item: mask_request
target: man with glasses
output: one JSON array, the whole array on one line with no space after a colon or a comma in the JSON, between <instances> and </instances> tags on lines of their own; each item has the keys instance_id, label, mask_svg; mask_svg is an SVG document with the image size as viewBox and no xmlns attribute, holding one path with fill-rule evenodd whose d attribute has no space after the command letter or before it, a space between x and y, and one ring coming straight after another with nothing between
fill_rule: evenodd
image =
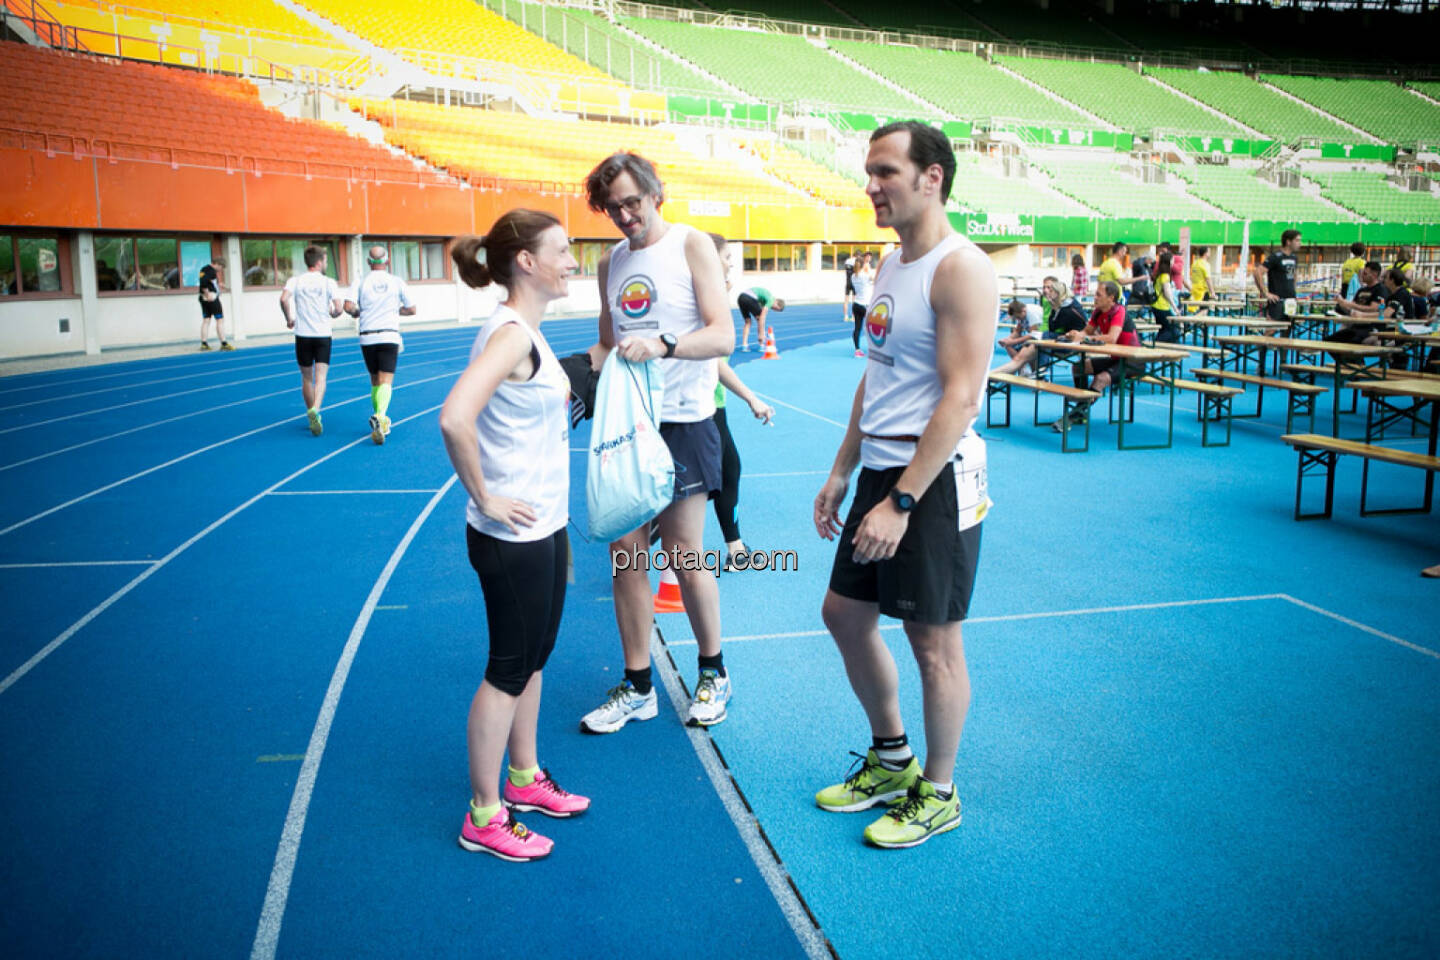
<instances>
[{"instance_id":1,"label":"man with glasses","mask_svg":"<svg viewBox=\"0 0 1440 960\"><path fill-rule=\"evenodd\" d=\"M601 257L597 270L602 299L599 321L600 343L633 363L659 358L665 386L659 427L675 463L675 499L657 518L661 541L671 561L699 651L699 676L686 720L691 725L709 726L725 719L732 689L721 655L718 587L710 571L687 569L675 559L700 555L706 504L722 487L721 439L714 419L719 357L729 356L734 346L734 332L720 259L709 236L686 225L669 223L661 216L664 190L651 162L632 153L617 153L603 160L586 179L589 206L608 216L625 237ZM581 719L581 729L594 733L613 733L630 721L656 717L659 703L652 681L649 646L654 618L648 573L633 566L613 574L615 614L624 652L624 681L609 691L607 701ZM648 552L651 543L648 523L611 543L612 555Z\"/></svg>"}]
</instances>

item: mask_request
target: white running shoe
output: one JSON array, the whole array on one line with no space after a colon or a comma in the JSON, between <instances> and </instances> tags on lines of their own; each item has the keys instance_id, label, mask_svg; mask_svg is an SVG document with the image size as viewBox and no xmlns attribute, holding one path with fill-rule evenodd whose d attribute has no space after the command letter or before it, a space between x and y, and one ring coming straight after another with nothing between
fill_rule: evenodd
<instances>
[{"instance_id":1,"label":"white running shoe","mask_svg":"<svg viewBox=\"0 0 1440 960\"><path fill-rule=\"evenodd\" d=\"M687 712L686 724L692 726L711 726L724 720L727 715L727 706L732 694L731 682L728 676L720 676L717 670L710 669L701 669L694 697Z\"/></svg>"},{"instance_id":2,"label":"white running shoe","mask_svg":"<svg viewBox=\"0 0 1440 960\"><path fill-rule=\"evenodd\" d=\"M646 695L639 694L628 679L608 692L608 698L605 703L585 715L581 720L580 727L583 732L602 734L616 732L631 720L647 720L655 718L658 713L658 700L656 691L653 687Z\"/></svg>"},{"instance_id":3,"label":"white running shoe","mask_svg":"<svg viewBox=\"0 0 1440 960\"><path fill-rule=\"evenodd\" d=\"M380 414L375 414L370 417L369 423L373 442L378 445L383 445L390 431L390 421L388 417Z\"/></svg>"}]
</instances>

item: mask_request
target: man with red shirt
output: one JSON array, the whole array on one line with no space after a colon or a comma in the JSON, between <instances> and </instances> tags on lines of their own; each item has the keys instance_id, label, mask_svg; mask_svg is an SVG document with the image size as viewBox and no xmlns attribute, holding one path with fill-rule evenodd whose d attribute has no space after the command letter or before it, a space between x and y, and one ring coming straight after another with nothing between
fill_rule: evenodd
<instances>
[{"instance_id":1,"label":"man with red shirt","mask_svg":"<svg viewBox=\"0 0 1440 960\"><path fill-rule=\"evenodd\" d=\"M1102 281L1097 287L1092 315L1084 331L1069 331L1062 338L1074 342L1084 340L1097 343L1141 346L1133 321L1126 314L1125 306L1120 301L1120 286L1113 281ZM1085 389L1093 376L1093 384L1090 388L1102 394L1112 381L1111 371L1120 361L1117 357L1095 356L1073 364L1072 369L1075 387ZM1089 404L1073 408L1070 415L1071 425L1080 425L1086 421ZM1143 374L1143 366L1131 363L1127 367L1128 376L1139 376ZM1063 422L1057 419L1051 426L1057 433L1063 430Z\"/></svg>"}]
</instances>

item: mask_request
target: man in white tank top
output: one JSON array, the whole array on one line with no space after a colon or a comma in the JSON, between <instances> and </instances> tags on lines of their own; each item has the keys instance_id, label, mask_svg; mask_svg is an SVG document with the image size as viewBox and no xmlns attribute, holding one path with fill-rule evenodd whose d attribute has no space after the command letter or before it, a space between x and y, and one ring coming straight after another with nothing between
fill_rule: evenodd
<instances>
[{"instance_id":1,"label":"man in white tank top","mask_svg":"<svg viewBox=\"0 0 1440 960\"><path fill-rule=\"evenodd\" d=\"M605 212L626 237L603 255L597 268L602 300L598 326L601 343L634 363L659 358L665 383L660 432L670 449L676 468L676 499L657 517L660 537L674 569L699 650L699 676L686 720L693 725L711 725L725 719L731 684L721 657L718 587L710 570L692 568L701 553L706 503L722 486L721 441L713 419L719 357L728 356L734 348L734 331L721 263L712 241L705 233L662 219L663 187L651 163L635 154L617 153L601 162L587 179L590 208ZM652 684L649 647L654 612L647 571L633 564L613 573L615 612L624 652L625 680L610 691L606 702L582 718L582 728L595 733L615 732L630 720L654 718L658 701ZM649 524L611 543L612 556L650 551Z\"/></svg>"},{"instance_id":2,"label":"man in white tank top","mask_svg":"<svg viewBox=\"0 0 1440 960\"><path fill-rule=\"evenodd\" d=\"M867 368L856 392L848 428L829 477L814 502L814 523L823 539L841 536L822 614L845 662L848 677L871 725L872 746L850 777L816 794L817 806L833 812L858 811L889 803L895 806L864 830L865 840L882 847L912 847L959 825L960 811L952 774L971 694L960 630L969 605L979 547L980 522L988 509L984 444L973 428L982 401L996 329L997 283L988 256L952 229L944 208L956 169L953 150L938 129L909 120L880 128L872 135L865 170L877 225L895 229L901 246L880 264L865 321ZM911 752L901 719L896 666L878 630L881 613L901 619L921 673L927 754L923 768ZM863 465L849 514L842 523L840 513L856 463Z\"/></svg>"}]
</instances>

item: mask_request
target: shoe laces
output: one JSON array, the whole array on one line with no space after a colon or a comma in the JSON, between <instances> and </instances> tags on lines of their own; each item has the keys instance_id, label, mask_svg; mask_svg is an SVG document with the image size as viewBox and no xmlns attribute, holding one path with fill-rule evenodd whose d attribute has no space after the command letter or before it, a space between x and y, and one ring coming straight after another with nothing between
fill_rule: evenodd
<instances>
[{"instance_id":1,"label":"shoe laces","mask_svg":"<svg viewBox=\"0 0 1440 960\"><path fill-rule=\"evenodd\" d=\"M523 841L530 835L530 831L517 819L509 813L506 824L502 828L510 833L518 839Z\"/></svg>"},{"instance_id":2,"label":"shoe laces","mask_svg":"<svg viewBox=\"0 0 1440 960\"><path fill-rule=\"evenodd\" d=\"M870 763L868 755L850 751L850 754L856 758L850 769L844 782L846 787L853 789L867 773L880 765Z\"/></svg>"},{"instance_id":3,"label":"shoe laces","mask_svg":"<svg viewBox=\"0 0 1440 960\"><path fill-rule=\"evenodd\" d=\"M924 805L925 798L921 796L917 784L908 791L904 800L890 810L887 815L898 822L903 822L914 817Z\"/></svg>"},{"instance_id":4,"label":"shoe laces","mask_svg":"<svg viewBox=\"0 0 1440 960\"><path fill-rule=\"evenodd\" d=\"M695 699L703 701L708 701L712 699L719 680L718 674L709 670L702 670L697 685Z\"/></svg>"},{"instance_id":5,"label":"shoe laces","mask_svg":"<svg viewBox=\"0 0 1440 960\"><path fill-rule=\"evenodd\" d=\"M626 681L612 688L608 692L608 698L607 705L616 705L623 701L628 693L634 693L638 696L633 687Z\"/></svg>"},{"instance_id":6,"label":"shoe laces","mask_svg":"<svg viewBox=\"0 0 1440 960\"><path fill-rule=\"evenodd\" d=\"M560 797L570 796L571 794L556 783L547 768L542 768L543 779L537 779L538 783L542 784L542 789L545 789Z\"/></svg>"}]
</instances>

